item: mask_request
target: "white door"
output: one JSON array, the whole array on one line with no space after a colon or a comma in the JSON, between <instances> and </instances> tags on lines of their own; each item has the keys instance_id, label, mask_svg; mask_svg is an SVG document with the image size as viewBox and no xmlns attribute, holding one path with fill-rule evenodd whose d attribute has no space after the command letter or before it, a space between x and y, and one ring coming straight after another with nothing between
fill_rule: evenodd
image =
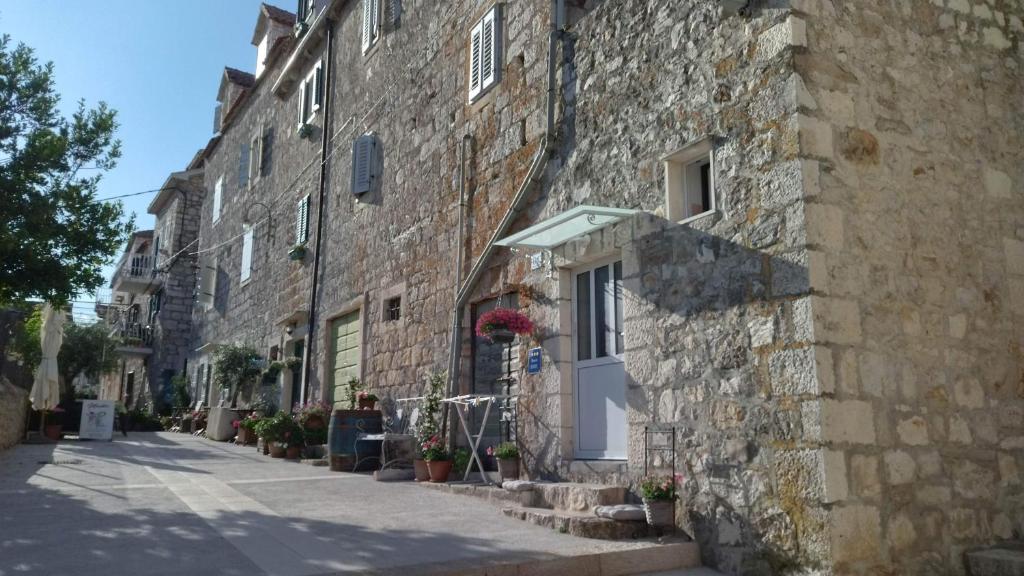
<instances>
[{"instance_id":1,"label":"white door","mask_svg":"<svg viewBox=\"0 0 1024 576\"><path fill-rule=\"evenodd\" d=\"M625 403L625 375L622 357L622 262L617 261L574 272L573 286L574 318L575 427L576 431L575 446L576 457L583 459L625 459L627 431Z\"/></svg>"}]
</instances>

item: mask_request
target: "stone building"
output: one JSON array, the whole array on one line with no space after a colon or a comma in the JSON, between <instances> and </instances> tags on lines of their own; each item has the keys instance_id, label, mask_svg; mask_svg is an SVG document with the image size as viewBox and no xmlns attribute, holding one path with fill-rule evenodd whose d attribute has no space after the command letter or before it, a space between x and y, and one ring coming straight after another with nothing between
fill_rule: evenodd
<instances>
[{"instance_id":1,"label":"stone building","mask_svg":"<svg viewBox=\"0 0 1024 576\"><path fill-rule=\"evenodd\" d=\"M120 360L120 369L101 377L99 398L122 400L128 407L143 407L148 403L159 411L171 406L171 378L185 373L192 343L191 324L196 275L194 249L199 231L199 212L205 195L201 170L172 173L148 207L148 212L156 217L154 230L134 232L112 278L109 299L97 305L97 313L121 342L117 350Z\"/></svg>"},{"instance_id":2,"label":"stone building","mask_svg":"<svg viewBox=\"0 0 1024 576\"><path fill-rule=\"evenodd\" d=\"M1024 526L1019 472L1024 444L1024 235L1021 4L1002 0L908 0L886 3L672 1L347 2L300 2L300 16L263 5L255 28L256 75L226 68L219 92L214 137L189 169L201 169L205 191L197 250L200 277L190 364L198 396L217 404L209 367L217 345L252 344L271 358L302 357L305 367L281 375L281 405L312 397L340 400L339 388L355 375L383 397L418 396L428 374L449 370L450 394L510 390L516 395L515 432L529 477L635 485L649 465L664 471L672 457L645 452L645 429L675 429L675 465L685 476L679 522L697 537L706 563L735 574L961 574L964 550L1019 538ZM481 310L516 305L536 323L535 334L502 350L472 335ZM517 360L535 347L541 355L535 372Z\"/></svg>"}]
</instances>

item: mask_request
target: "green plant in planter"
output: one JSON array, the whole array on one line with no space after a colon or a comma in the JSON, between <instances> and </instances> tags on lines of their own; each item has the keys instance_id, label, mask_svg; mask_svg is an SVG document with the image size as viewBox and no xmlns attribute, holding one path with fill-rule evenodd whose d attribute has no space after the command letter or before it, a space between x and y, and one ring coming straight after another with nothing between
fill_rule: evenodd
<instances>
[{"instance_id":1,"label":"green plant in planter","mask_svg":"<svg viewBox=\"0 0 1024 576\"><path fill-rule=\"evenodd\" d=\"M263 374L264 380L275 380L280 373L286 366L285 362L279 361L272 361L267 367Z\"/></svg>"},{"instance_id":2,"label":"green plant in planter","mask_svg":"<svg viewBox=\"0 0 1024 576\"><path fill-rule=\"evenodd\" d=\"M464 476L471 459L471 454L469 450L465 448L458 448L453 455L452 473L457 477Z\"/></svg>"},{"instance_id":3,"label":"green plant in planter","mask_svg":"<svg viewBox=\"0 0 1024 576\"><path fill-rule=\"evenodd\" d=\"M449 459L449 454L443 440L440 436L435 434L422 443L421 448L421 453L425 461L445 461Z\"/></svg>"},{"instance_id":4,"label":"green plant in planter","mask_svg":"<svg viewBox=\"0 0 1024 576\"><path fill-rule=\"evenodd\" d=\"M220 388L232 391L231 402L231 407L236 407L239 396L244 392L248 397L262 372L260 365L262 358L254 347L248 346L241 346L229 345L221 348L217 351L214 361L215 382Z\"/></svg>"},{"instance_id":5,"label":"green plant in planter","mask_svg":"<svg viewBox=\"0 0 1024 576\"><path fill-rule=\"evenodd\" d=\"M348 406L350 410L354 410L358 408L357 401L358 392L364 387L358 378L353 377L348 381L347 386Z\"/></svg>"},{"instance_id":6,"label":"green plant in planter","mask_svg":"<svg viewBox=\"0 0 1024 576\"><path fill-rule=\"evenodd\" d=\"M428 390L426 394L423 409L422 419L417 425L417 432L419 436L420 444L424 444L431 438L438 434L440 426L439 417L443 395L443 391L447 375L443 372L433 374L429 379L428 384Z\"/></svg>"},{"instance_id":7,"label":"green plant in planter","mask_svg":"<svg viewBox=\"0 0 1024 576\"><path fill-rule=\"evenodd\" d=\"M488 455L500 459L512 459L519 458L520 456L518 448L514 442L504 442L494 447L490 447L486 450Z\"/></svg>"},{"instance_id":8,"label":"green plant in planter","mask_svg":"<svg viewBox=\"0 0 1024 576\"><path fill-rule=\"evenodd\" d=\"M307 123L303 123L298 127L297 132L298 136L303 139L309 137L312 133L312 125Z\"/></svg>"},{"instance_id":9,"label":"green plant in planter","mask_svg":"<svg viewBox=\"0 0 1024 576\"><path fill-rule=\"evenodd\" d=\"M647 501L664 502L669 502L677 499L679 486L682 480L682 474L676 474L675 477L671 476L650 476L641 480L639 487L643 499Z\"/></svg>"},{"instance_id":10,"label":"green plant in planter","mask_svg":"<svg viewBox=\"0 0 1024 576\"><path fill-rule=\"evenodd\" d=\"M304 439L302 427L295 420L291 415L284 412L279 412L273 416L260 421L263 423L263 436L266 441L276 442L287 446L300 446L304 445Z\"/></svg>"},{"instance_id":11,"label":"green plant in planter","mask_svg":"<svg viewBox=\"0 0 1024 576\"><path fill-rule=\"evenodd\" d=\"M284 361L287 367L288 368L293 370L302 367L303 360L299 357L293 356L288 356Z\"/></svg>"},{"instance_id":12,"label":"green plant in planter","mask_svg":"<svg viewBox=\"0 0 1024 576\"><path fill-rule=\"evenodd\" d=\"M301 244L297 244L290 249L288 253L289 259L297 261L303 259L307 251L305 245Z\"/></svg>"}]
</instances>

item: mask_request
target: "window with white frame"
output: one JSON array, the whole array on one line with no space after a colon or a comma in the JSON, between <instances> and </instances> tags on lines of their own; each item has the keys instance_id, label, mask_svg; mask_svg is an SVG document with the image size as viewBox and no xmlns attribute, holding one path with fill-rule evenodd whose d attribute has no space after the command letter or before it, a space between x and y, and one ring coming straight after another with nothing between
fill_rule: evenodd
<instances>
[{"instance_id":1,"label":"window with white frame","mask_svg":"<svg viewBox=\"0 0 1024 576\"><path fill-rule=\"evenodd\" d=\"M502 30L500 14L500 4L492 7L481 19L471 31L469 51L469 101L474 101L485 93L493 86L499 82L502 65L502 50L501 46Z\"/></svg>"},{"instance_id":2,"label":"window with white frame","mask_svg":"<svg viewBox=\"0 0 1024 576\"><path fill-rule=\"evenodd\" d=\"M198 270L198 277L196 285L196 301L205 308L208 308L214 304L216 292L217 274L218 269L216 260L208 256L203 256L200 260Z\"/></svg>"},{"instance_id":3,"label":"window with white frame","mask_svg":"<svg viewBox=\"0 0 1024 576\"><path fill-rule=\"evenodd\" d=\"M253 242L254 236L252 227L246 226L244 230L242 241L241 268L240 277L240 281L244 283L250 278L251 274L252 260Z\"/></svg>"},{"instance_id":4,"label":"window with white frame","mask_svg":"<svg viewBox=\"0 0 1024 576\"><path fill-rule=\"evenodd\" d=\"M223 175L217 179L214 189L212 213L212 219L215 224L220 219L222 199L223 183Z\"/></svg>"},{"instance_id":5,"label":"window with white frame","mask_svg":"<svg viewBox=\"0 0 1024 576\"><path fill-rule=\"evenodd\" d=\"M365 55L376 43L379 39L381 35L381 0L363 0L362 42L362 50Z\"/></svg>"},{"instance_id":6,"label":"window with white frame","mask_svg":"<svg viewBox=\"0 0 1024 576\"><path fill-rule=\"evenodd\" d=\"M321 106L323 95L323 71L322 61L319 61L311 70L305 79L301 82L299 96L299 125L309 124L312 120Z\"/></svg>"},{"instance_id":7,"label":"window with white frame","mask_svg":"<svg viewBox=\"0 0 1024 576\"><path fill-rule=\"evenodd\" d=\"M713 147L710 140L702 140L665 157L666 205L668 219L675 222L683 221L714 212L716 208Z\"/></svg>"},{"instance_id":8,"label":"window with white frame","mask_svg":"<svg viewBox=\"0 0 1024 576\"><path fill-rule=\"evenodd\" d=\"M296 238L295 245L305 244L308 239L309 210L310 196L306 195L297 203L296 218Z\"/></svg>"}]
</instances>

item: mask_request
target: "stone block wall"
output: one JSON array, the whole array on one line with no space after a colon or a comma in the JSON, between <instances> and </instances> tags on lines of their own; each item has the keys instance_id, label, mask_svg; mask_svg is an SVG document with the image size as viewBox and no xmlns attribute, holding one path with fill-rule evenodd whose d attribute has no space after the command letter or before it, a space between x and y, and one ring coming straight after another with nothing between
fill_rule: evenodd
<instances>
[{"instance_id":1,"label":"stone block wall","mask_svg":"<svg viewBox=\"0 0 1024 576\"><path fill-rule=\"evenodd\" d=\"M0 379L0 452L20 442L25 432L26 418L28 403L28 392L11 384L5 379Z\"/></svg>"},{"instance_id":2,"label":"stone block wall","mask_svg":"<svg viewBox=\"0 0 1024 576\"><path fill-rule=\"evenodd\" d=\"M801 92L801 145L806 186L810 275L813 297L814 353L824 386L834 390L828 399L806 409L804 422L820 422L820 439L826 450L826 476L836 484L837 495L830 507L830 538L835 574L963 574L963 550L1020 538L1024 527L1024 493L1019 472L1024 463L1024 161L1024 116L1021 111L1024 82L1024 8L1019 2L959 0L850 3L822 1L793 2L806 21L809 50L795 61L806 90Z\"/></svg>"}]
</instances>

